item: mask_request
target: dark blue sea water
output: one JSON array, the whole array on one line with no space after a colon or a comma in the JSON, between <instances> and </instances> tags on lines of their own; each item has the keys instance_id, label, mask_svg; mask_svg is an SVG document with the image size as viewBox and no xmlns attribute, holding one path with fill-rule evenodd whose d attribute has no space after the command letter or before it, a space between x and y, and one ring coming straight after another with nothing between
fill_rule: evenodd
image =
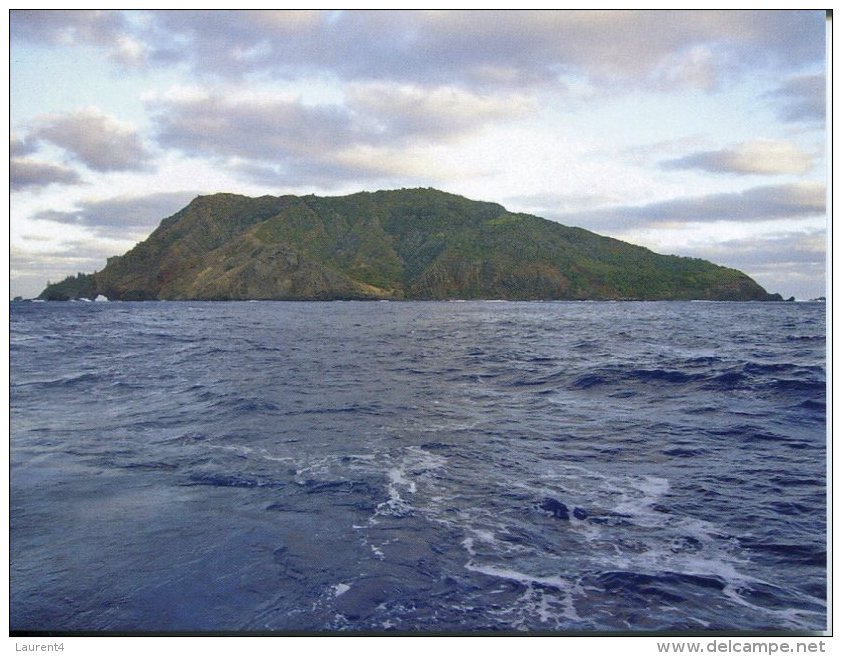
<instances>
[{"instance_id":1,"label":"dark blue sea water","mask_svg":"<svg viewBox=\"0 0 842 656\"><path fill-rule=\"evenodd\" d=\"M11 630L16 631L226 631L500 632L788 630L819 631L826 629L826 330L824 305L795 303L341 303L17 303L11 305Z\"/></svg>"}]
</instances>

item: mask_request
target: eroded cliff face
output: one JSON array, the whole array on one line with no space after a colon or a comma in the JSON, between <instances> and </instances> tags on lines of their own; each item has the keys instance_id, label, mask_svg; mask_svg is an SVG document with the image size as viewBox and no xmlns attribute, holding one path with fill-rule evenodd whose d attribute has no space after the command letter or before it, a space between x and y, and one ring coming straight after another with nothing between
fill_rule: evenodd
<instances>
[{"instance_id":1,"label":"eroded cliff face","mask_svg":"<svg viewBox=\"0 0 842 656\"><path fill-rule=\"evenodd\" d=\"M469 200L429 188L354 194L344 197L287 196L251 198L229 194L198 197L176 215L164 219L150 237L122 256L110 258L104 270L49 285L40 298L61 299L104 295L113 300L270 300L501 298L513 300L556 299L735 300L779 300L743 273L702 260L661 255L637 246L528 215L510 213L497 204Z\"/></svg>"}]
</instances>

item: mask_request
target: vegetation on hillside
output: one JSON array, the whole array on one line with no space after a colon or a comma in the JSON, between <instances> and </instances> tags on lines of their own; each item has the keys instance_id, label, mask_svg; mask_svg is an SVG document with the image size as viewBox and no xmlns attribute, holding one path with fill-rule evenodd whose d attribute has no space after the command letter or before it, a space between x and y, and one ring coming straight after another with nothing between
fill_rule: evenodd
<instances>
[{"instance_id":1,"label":"vegetation on hillside","mask_svg":"<svg viewBox=\"0 0 842 656\"><path fill-rule=\"evenodd\" d=\"M741 272L698 259L660 255L638 246L529 215L509 213L498 204L474 201L432 189L409 189L393 191L364 192L342 197L291 196L250 198L227 193L198 197L180 212L164 220L151 236L121 257L110 258L101 272L73 277L46 288L40 299L92 298L101 293L112 300L263 299L409 299L492 298L507 299L778 300Z\"/></svg>"}]
</instances>

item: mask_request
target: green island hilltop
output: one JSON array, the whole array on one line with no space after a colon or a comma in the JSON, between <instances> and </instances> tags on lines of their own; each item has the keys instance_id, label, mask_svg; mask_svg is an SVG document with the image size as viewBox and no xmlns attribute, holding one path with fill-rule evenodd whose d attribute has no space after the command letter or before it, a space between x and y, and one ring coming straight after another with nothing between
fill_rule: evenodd
<instances>
[{"instance_id":1,"label":"green island hilltop","mask_svg":"<svg viewBox=\"0 0 842 656\"><path fill-rule=\"evenodd\" d=\"M163 220L150 236L123 255L109 258L104 269L92 274L82 274L48 286L38 297L44 300L94 299L101 294L111 300L252 300L417 299L602 300L782 300L778 294L770 294L744 273L699 259L657 254L648 249L534 216L509 212L499 204L475 201L432 189L408 189L391 191L363 192L342 197L292 196L254 198L225 193L197 197L182 210Z\"/></svg>"}]
</instances>

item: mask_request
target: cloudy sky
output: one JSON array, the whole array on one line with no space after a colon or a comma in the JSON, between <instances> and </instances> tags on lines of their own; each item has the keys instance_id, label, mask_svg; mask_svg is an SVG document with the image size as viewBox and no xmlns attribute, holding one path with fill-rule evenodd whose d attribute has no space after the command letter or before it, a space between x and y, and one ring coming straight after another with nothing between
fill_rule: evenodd
<instances>
[{"instance_id":1,"label":"cloudy sky","mask_svg":"<svg viewBox=\"0 0 842 656\"><path fill-rule=\"evenodd\" d=\"M662 252L703 258L744 270L770 291L805 299L825 294L827 144L825 131L826 33L824 12L653 12L557 11L521 12L241 11L12 11L10 13L10 292L34 297L48 281L103 268L107 256L122 254L197 195L225 191L250 195L309 194L330 195L405 187L434 187L612 236Z\"/></svg>"}]
</instances>

